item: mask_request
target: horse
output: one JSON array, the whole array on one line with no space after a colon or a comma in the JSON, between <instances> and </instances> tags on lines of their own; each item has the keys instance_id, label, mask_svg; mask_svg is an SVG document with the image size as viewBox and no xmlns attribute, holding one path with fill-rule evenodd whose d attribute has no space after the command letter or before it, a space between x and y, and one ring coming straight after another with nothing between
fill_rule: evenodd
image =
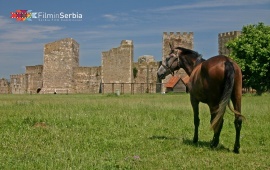
<instances>
[{"instance_id":1,"label":"horse","mask_svg":"<svg viewBox=\"0 0 270 170\"><path fill-rule=\"evenodd\" d=\"M169 74L174 75L174 71L183 68L189 77L187 87L190 94L190 101L193 109L194 117L194 125L195 127L193 140L194 144L198 142L198 128L200 123L199 114L199 102L206 103L209 107L211 115L211 127L214 131L214 135L212 140L209 147L214 148L218 146L219 142L220 133L222 129L224 120L223 118L227 105L234 114L235 118L234 122L236 134L233 153L239 153L240 145L240 133L242 125L243 116L241 114L242 79L242 73L240 67L233 60L228 57L223 55L219 55L212 57L207 60L203 59L200 54L192 50L181 47L173 48L171 44L170 45L171 51L162 63L157 72L157 75L160 80L165 78ZM231 99L234 108L233 109L230 103Z\"/></svg>"}]
</instances>

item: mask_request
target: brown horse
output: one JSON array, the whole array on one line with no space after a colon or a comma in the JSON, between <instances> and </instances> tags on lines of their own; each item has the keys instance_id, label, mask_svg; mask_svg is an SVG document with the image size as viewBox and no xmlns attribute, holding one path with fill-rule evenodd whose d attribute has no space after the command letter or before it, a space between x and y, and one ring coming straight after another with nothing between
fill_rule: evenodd
<instances>
[{"instance_id":1,"label":"brown horse","mask_svg":"<svg viewBox=\"0 0 270 170\"><path fill-rule=\"evenodd\" d=\"M206 103L209 107L211 115L211 125L214 131L214 135L210 147L217 147L221 130L223 125L223 118L227 104L229 106L230 110L234 112L235 116L234 125L235 123L236 137L234 147L234 152L239 154L240 142L240 134L243 116L241 114L242 79L241 68L232 60L226 56L220 55L211 58L207 60L202 59L201 55L194 51L180 47L174 48L171 47L171 51L168 57L166 57L159 69L157 74L160 79L164 79L166 75L171 74L176 70L183 68L190 77L187 87L190 93L190 99L194 114L194 122L195 128L193 141L195 144L198 140L198 129L200 121L199 116L199 102ZM233 104L234 109L229 105L230 98Z\"/></svg>"}]
</instances>

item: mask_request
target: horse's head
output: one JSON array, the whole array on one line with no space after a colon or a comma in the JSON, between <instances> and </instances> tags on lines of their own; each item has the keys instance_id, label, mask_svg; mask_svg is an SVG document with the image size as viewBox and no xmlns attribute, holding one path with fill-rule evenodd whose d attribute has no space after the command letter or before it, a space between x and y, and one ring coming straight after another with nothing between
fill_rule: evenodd
<instances>
[{"instance_id":1,"label":"horse's head","mask_svg":"<svg viewBox=\"0 0 270 170\"><path fill-rule=\"evenodd\" d=\"M180 69L180 61L179 57L181 52L182 51L176 48L173 48L171 44L170 45L171 51L169 55L163 59L162 63L158 70L157 74L159 79L163 79L169 74L170 74L174 75L174 71Z\"/></svg>"},{"instance_id":2,"label":"horse's head","mask_svg":"<svg viewBox=\"0 0 270 170\"><path fill-rule=\"evenodd\" d=\"M163 79L169 74L170 74L174 75L174 71L179 69L182 68L185 70L188 75L190 75L194 68L199 64L204 61L205 61L200 54L192 50L181 47L173 48L171 44L170 43L171 50L170 54L166 57L165 58L163 62L162 60L162 64L158 70L157 74L159 79Z\"/></svg>"}]
</instances>

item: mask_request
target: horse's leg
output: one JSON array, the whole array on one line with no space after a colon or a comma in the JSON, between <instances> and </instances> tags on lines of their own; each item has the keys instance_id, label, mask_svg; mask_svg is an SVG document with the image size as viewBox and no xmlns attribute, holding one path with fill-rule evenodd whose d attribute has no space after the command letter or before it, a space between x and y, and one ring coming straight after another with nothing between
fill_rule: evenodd
<instances>
[{"instance_id":1,"label":"horse's leg","mask_svg":"<svg viewBox=\"0 0 270 170\"><path fill-rule=\"evenodd\" d=\"M214 133L213 139L212 140L210 146L211 147L213 148L218 146L219 142L219 139L220 135L223 125L224 119L222 119L222 121L219 126L218 130L215 132ZM216 111L219 106L212 107L214 106L209 106L211 114L211 119L210 123L212 124L212 122L216 116Z\"/></svg>"},{"instance_id":2,"label":"horse's leg","mask_svg":"<svg viewBox=\"0 0 270 170\"><path fill-rule=\"evenodd\" d=\"M242 116L235 114L235 118L234 123L236 132L236 136L235 140L234 149L233 151L236 153L239 153L240 143L240 133L242 125ZM239 89L241 90L238 90L238 94L234 89L231 99L233 103L234 108L237 112L241 113L241 94L242 96L241 91L243 89Z\"/></svg>"},{"instance_id":3,"label":"horse's leg","mask_svg":"<svg viewBox=\"0 0 270 170\"><path fill-rule=\"evenodd\" d=\"M214 132L214 135L210 145L212 148L217 147L219 143L220 132L221 132L223 125L224 119L222 119L222 121L219 126L219 130L218 128L217 132ZM211 114L211 120L210 124L212 122L216 115L217 114Z\"/></svg>"},{"instance_id":4,"label":"horse's leg","mask_svg":"<svg viewBox=\"0 0 270 170\"><path fill-rule=\"evenodd\" d=\"M242 88L242 76L240 68L236 65L235 66L235 75L234 86L231 97L231 100L233 104L234 108L234 110L238 112L238 114L235 114L235 118L234 123L236 132L236 136L235 140L234 149L233 151L236 153L239 153L240 143L240 133L242 125L242 118L244 118L240 115L241 113L241 106Z\"/></svg>"},{"instance_id":5,"label":"horse's leg","mask_svg":"<svg viewBox=\"0 0 270 170\"><path fill-rule=\"evenodd\" d=\"M191 96L190 98L193 110L194 116L194 124L195 128L194 132L193 143L197 143L198 141L198 128L200 123L199 114L199 102Z\"/></svg>"},{"instance_id":6,"label":"horse's leg","mask_svg":"<svg viewBox=\"0 0 270 170\"><path fill-rule=\"evenodd\" d=\"M240 116L235 116L235 121L234 121L236 133L235 143L234 146L234 150L232 150L236 153L239 153L240 145L240 133L242 125L242 117Z\"/></svg>"}]
</instances>

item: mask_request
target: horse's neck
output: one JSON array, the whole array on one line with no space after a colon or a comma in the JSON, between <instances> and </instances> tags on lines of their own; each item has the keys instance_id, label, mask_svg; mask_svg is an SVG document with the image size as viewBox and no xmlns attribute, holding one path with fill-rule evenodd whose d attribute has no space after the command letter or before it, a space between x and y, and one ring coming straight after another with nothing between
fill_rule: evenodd
<instances>
[{"instance_id":1,"label":"horse's neck","mask_svg":"<svg viewBox=\"0 0 270 170\"><path fill-rule=\"evenodd\" d=\"M193 71L196 67L198 65L204 61L206 61L200 56L199 56L195 59L194 59L190 57L187 57L184 59L188 62L185 62L185 67L183 68L189 76L190 76Z\"/></svg>"},{"instance_id":2,"label":"horse's neck","mask_svg":"<svg viewBox=\"0 0 270 170\"><path fill-rule=\"evenodd\" d=\"M188 67L190 66L186 66L182 69L184 69L186 73L190 76L193 70L193 68Z\"/></svg>"},{"instance_id":3,"label":"horse's neck","mask_svg":"<svg viewBox=\"0 0 270 170\"><path fill-rule=\"evenodd\" d=\"M199 55L196 60L195 63L195 67L201 63L205 61L205 59L203 59L201 55Z\"/></svg>"},{"instance_id":4,"label":"horse's neck","mask_svg":"<svg viewBox=\"0 0 270 170\"><path fill-rule=\"evenodd\" d=\"M188 56L186 56L184 57L183 68L188 75L190 76L192 72L195 67L194 68L196 60Z\"/></svg>"}]
</instances>

